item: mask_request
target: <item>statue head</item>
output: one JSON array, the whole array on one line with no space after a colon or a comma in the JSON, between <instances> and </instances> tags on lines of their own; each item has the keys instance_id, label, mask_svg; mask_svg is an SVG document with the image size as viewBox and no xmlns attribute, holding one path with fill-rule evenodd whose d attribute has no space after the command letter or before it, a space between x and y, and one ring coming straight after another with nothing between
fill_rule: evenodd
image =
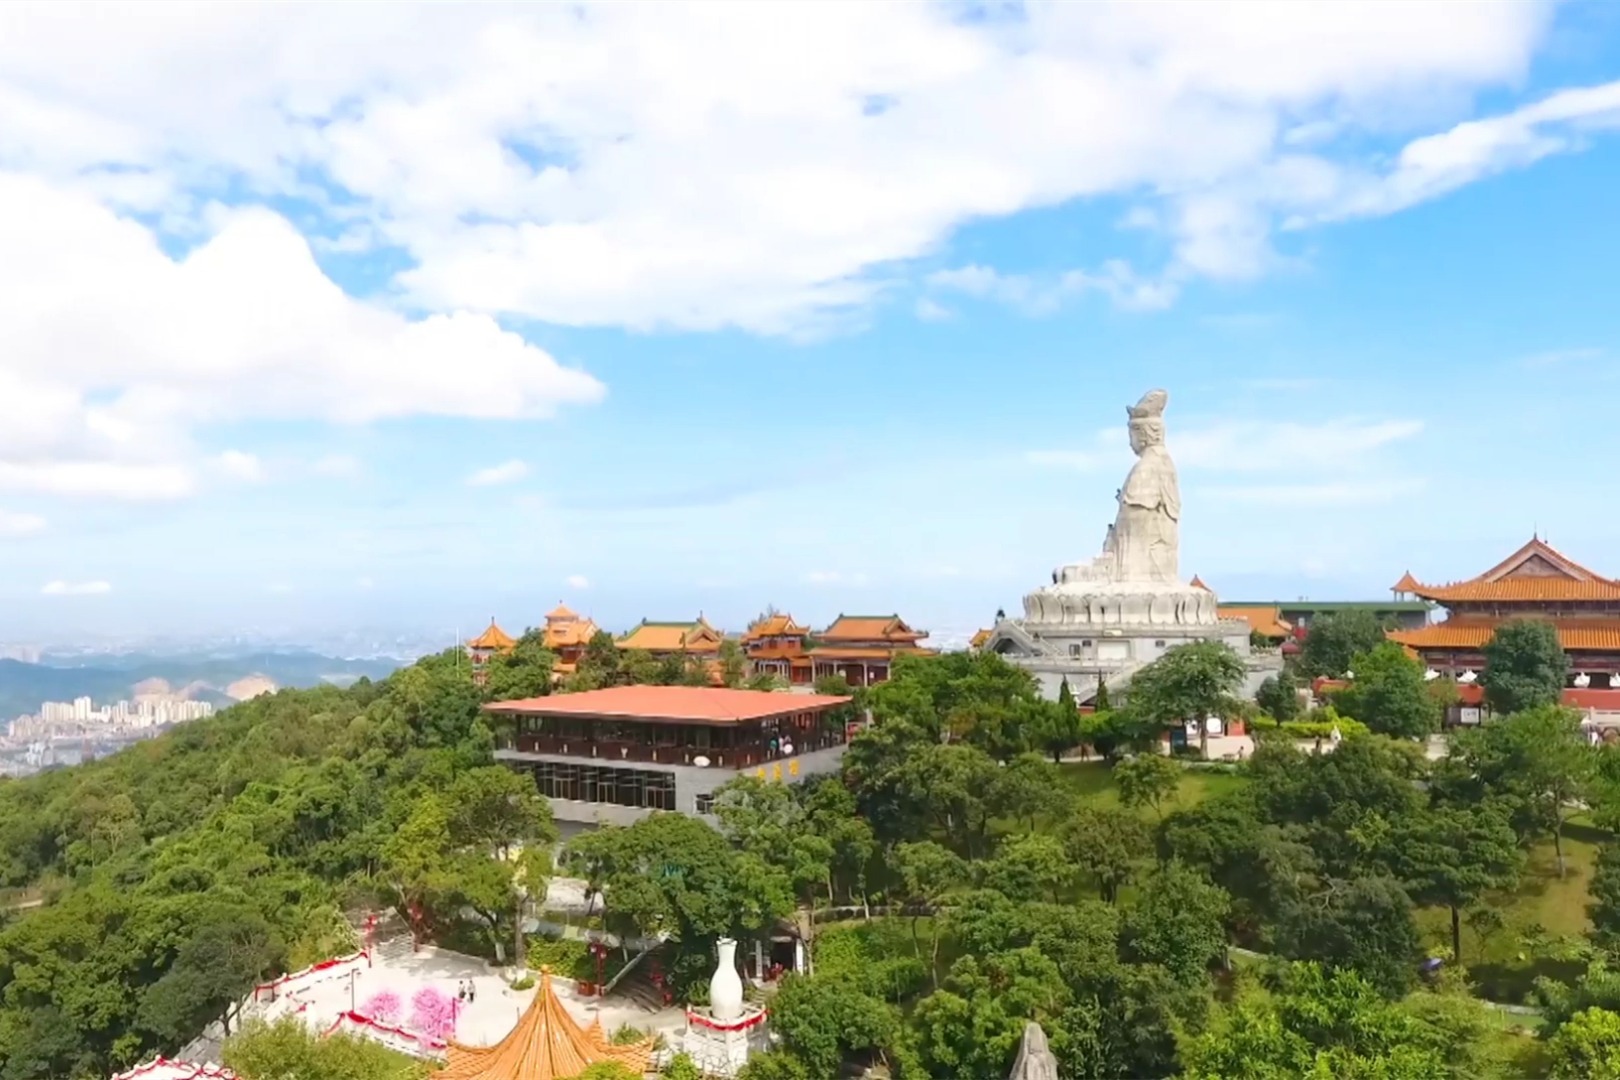
<instances>
[{"instance_id":1,"label":"statue head","mask_svg":"<svg viewBox=\"0 0 1620 1080\"><path fill-rule=\"evenodd\" d=\"M1165 432L1162 415L1168 399L1167 391L1156 389L1145 394L1135 406L1128 406L1130 444L1133 452L1139 455L1149 446L1160 445L1164 442Z\"/></svg>"}]
</instances>

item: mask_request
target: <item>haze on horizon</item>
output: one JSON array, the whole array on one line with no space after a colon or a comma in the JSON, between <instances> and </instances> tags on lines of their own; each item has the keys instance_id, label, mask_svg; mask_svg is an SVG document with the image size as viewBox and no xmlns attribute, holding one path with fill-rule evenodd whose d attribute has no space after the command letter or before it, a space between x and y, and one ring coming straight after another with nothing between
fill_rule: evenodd
<instances>
[{"instance_id":1,"label":"haze on horizon","mask_svg":"<svg viewBox=\"0 0 1620 1080\"><path fill-rule=\"evenodd\" d=\"M1405 569L1428 581L1469 577L1537 532L1597 572L1620 576L1620 516L1600 493L1620 442L1609 416L1620 370L1620 312L1604 288L1620 235L1620 7L1526 3L710 5L230 5L153 15L151 4L9 6L0 44L0 455L0 635L335 633L362 626L446 635L536 622L560 598L609 627L698 614L735 629L769 603L816 624L843 612L897 612L940 635L972 631L1062 563L1095 553L1128 462L1123 409L1151 385L1170 390L1169 445L1183 476L1182 564L1228 599L1381 597Z\"/></svg>"}]
</instances>

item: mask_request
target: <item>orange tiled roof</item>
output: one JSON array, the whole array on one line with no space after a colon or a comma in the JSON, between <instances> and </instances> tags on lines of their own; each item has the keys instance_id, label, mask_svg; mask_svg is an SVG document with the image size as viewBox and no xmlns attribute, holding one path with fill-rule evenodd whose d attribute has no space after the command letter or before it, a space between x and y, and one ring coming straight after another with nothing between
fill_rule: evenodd
<instances>
[{"instance_id":1,"label":"orange tiled roof","mask_svg":"<svg viewBox=\"0 0 1620 1080\"><path fill-rule=\"evenodd\" d=\"M824 641L876 641L913 642L928 637L927 633L913 630L898 615L876 616L846 616L841 614L831 625L818 636Z\"/></svg>"},{"instance_id":2,"label":"orange tiled roof","mask_svg":"<svg viewBox=\"0 0 1620 1080\"><path fill-rule=\"evenodd\" d=\"M469 643L469 647L476 649L490 649L504 651L515 647L516 641L499 628L493 619L488 629L477 638Z\"/></svg>"},{"instance_id":3,"label":"orange tiled roof","mask_svg":"<svg viewBox=\"0 0 1620 1080\"><path fill-rule=\"evenodd\" d=\"M992 632L990 629L979 629L972 637L969 642L970 648L976 649L981 648L988 640Z\"/></svg>"},{"instance_id":4,"label":"orange tiled roof","mask_svg":"<svg viewBox=\"0 0 1620 1080\"><path fill-rule=\"evenodd\" d=\"M1402 576L1391 588L1391 592L1402 593L1414 593L1423 588L1408 570Z\"/></svg>"},{"instance_id":5,"label":"orange tiled roof","mask_svg":"<svg viewBox=\"0 0 1620 1080\"><path fill-rule=\"evenodd\" d=\"M743 636L744 641L756 640L763 637L782 636L802 636L810 633L809 628L795 623L790 615L777 614L754 623Z\"/></svg>"},{"instance_id":6,"label":"orange tiled roof","mask_svg":"<svg viewBox=\"0 0 1620 1080\"><path fill-rule=\"evenodd\" d=\"M717 652L723 636L701 618L692 622L653 622L645 621L616 642L620 649L640 649L652 652Z\"/></svg>"},{"instance_id":7,"label":"orange tiled roof","mask_svg":"<svg viewBox=\"0 0 1620 1080\"><path fill-rule=\"evenodd\" d=\"M484 707L490 712L532 715L555 715L694 722L727 723L761 719L821 709L849 701L848 697L704 687L632 685L492 703Z\"/></svg>"},{"instance_id":8,"label":"orange tiled roof","mask_svg":"<svg viewBox=\"0 0 1620 1080\"><path fill-rule=\"evenodd\" d=\"M1272 606L1236 605L1221 604L1217 606L1217 614L1223 618L1243 619L1250 625L1251 631L1259 633L1268 638L1286 638L1293 632L1292 624L1281 618L1279 607Z\"/></svg>"},{"instance_id":9,"label":"orange tiled roof","mask_svg":"<svg viewBox=\"0 0 1620 1080\"><path fill-rule=\"evenodd\" d=\"M1204 590L1205 591L1213 591L1201 579L1196 573L1189 583L1190 587Z\"/></svg>"},{"instance_id":10,"label":"orange tiled roof","mask_svg":"<svg viewBox=\"0 0 1620 1080\"><path fill-rule=\"evenodd\" d=\"M1389 638L1401 644L1418 649L1476 649L1482 647L1505 620L1475 619L1452 619L1417 629L1389 632ZM1567 651L1620 651L1620 619L1575 619L1553 620L1561 646Z\"/></svg>"},{"instance_id":11,"label":"orange tiled roof","mask_svg":"<svg viewBox=\"0 0 1620 1080\"><path fill-rule=\"evenodd\" d=\"M547 621L558 620L571 620L579 617L561 601L558 606L546 615Z\"/></svg>"},{"instance_id":12,"label":"orange tiled roof","mask_svg":"<svg viewBox=\"0 0 1620 1080\"><path fill-rule=\"evenodd\" d=\"M1620 582L1603 577L1570 559L1535 536L1506 559L1477 577L1444 585L1424 585L1405 575L1395 588L1441 603L1476 601L1571 601L1620 600Z\"/></svg>"},{"instance_id":13,"label":"orange tiled roof","mask_svg":"<svg viewBox=\"0 0 1620 1080\"><path fill-rule=\"evenodd\" d=\"M599 630L592 620L575 618L553 621L548 617L548 623L544 632L544 643L549 648L554 649L586 645Z\"/></svg>"},{"instance_id":14,"label":"orange tiled roof","mask_svg":"<svg viewBox=\"0 0 1620 1080\"><path fill-rule=\"evenodd\" d=\"M433 1080L572 1080L595 1063L611 1061L624 1065L631 1074L639 1075L647 1070L654 1045L651 1038L627 1045L614 1045L602 1032L599 1018L584 1028L568 1013L553 990L550 973L542 972L538 992L512 1032L496 1046L483 1048L467 1047L453 1041L448 1045L446 1066L432 1074Z\"/></svg>"}]
</instances>

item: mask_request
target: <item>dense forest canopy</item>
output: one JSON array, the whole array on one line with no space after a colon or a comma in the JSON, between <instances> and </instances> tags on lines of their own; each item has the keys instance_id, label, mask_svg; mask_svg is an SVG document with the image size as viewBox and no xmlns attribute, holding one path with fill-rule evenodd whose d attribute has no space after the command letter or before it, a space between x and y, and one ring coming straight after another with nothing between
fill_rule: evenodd
<instances>
[{"instance_id":1,"label":"dense forest canopy","mask_svg":"<svg viewBox=\"0 0 1620 1080\"><path fill-rule=\"evenodd\" d=\"M1227 660L1204 648L1173 650L1134 696L1099 714L1040 699L1028 675L993 656L955 654L897 662L893 680L859 695L876 722L851 743L842 774L785 786L743 777L717 793L717 826L666 813L581 835L561 851L562 866L598 892L602 924L623 938L663 938L676 992L701 1000L717 934L760 940L790 919L804 930L811 971L785 978L771 1005L781 1047L749 1064L749 1080L822 1080L850 1066L881 1064L903 1080L1004 1075L1026 1021L1040 1021L1067 1077L1486 1077L1611 1075L1620 1050L1620 979L1608 971L1620 928L1620 864L1609 831L1620 813L1615 752L1586 745L1573 714L1542 703L1452 738L1450 756L1432 762L1414 737L1432 731L1440 705L1397 655L1373 645L1350 661L1369 681L1335 703L1347 737L1330 753L1313 753L1294 699L1271 691L1279 716L1233 698ZM251 701L99 762L0 785L0 886L44 902L0 924L0 1080L97 1076L185 1043L260 978L352 947L345 909L391 905L424 937L482 941L488 952L553 947L516 936L516 915L553 872L550 810L524 777L494 764L482 700L548 692L552 660L531 633L475 689L463 656L436 655L376 683L282 693ZM1207 707L1244 712L1264 734L1242 765L1203 765L1144 752L1166 728ZM690 678L687 665L651 665L598 648L575 685ZM285 1032L252 1031L238 1055L319 1055ZM1543 1008L1536 1038L1514 1034L1484 995ZM1555 920L1549 897L1574 898L1574 919ZM1068 751L1083 741L1109 758L1081 761ZM374 1055L342 1075L381 1075Z\"/></svg>"}]
</instances>

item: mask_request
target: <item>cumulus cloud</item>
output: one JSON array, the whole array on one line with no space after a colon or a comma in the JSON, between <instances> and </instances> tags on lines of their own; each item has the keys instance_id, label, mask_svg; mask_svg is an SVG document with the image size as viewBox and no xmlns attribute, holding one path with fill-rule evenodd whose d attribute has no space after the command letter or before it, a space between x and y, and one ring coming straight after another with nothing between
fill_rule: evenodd
<instances>
[{"instance_id":1,"label":"cumulus cloud","mask_svg":"<svg viewBox=\"0 0 1620 1080\"><path fill-rule=\"evenodd\" d=\"M570 588L577 590L584 590L589 588L590 582L586 576L578 574L568 575L564 583Z\"/></svg>"},{"instance_id":2,"label":"cumulus cloud","mask_svg":"<svg viewBox=\"0 0 1620 1080\"><path fill-rule=\"evenodd\" d=\"M86 596L107 594L111 591L111 586L107 581L97 580L74 582L63 580L53 580L44 585L41 590L41 595L54 596Z\"/></svg>"},{"instance_id":3,"label":"cumulus cloud","mask_svg":"<svg viewBox=\"0 0 1620 1080\"><path fill-rule=\"evenodd\" d=\"M256 455L236 450L229 450L219 455L216 463L220 471L229 478L243 482L256 483L265 479L266 473L262 462Z\"/></svg>"},{"instance_id":4,"label":"cumulus cloud","mask_svg":"<svg viewBox=\"0 0 1620 1080\"><path fill-rule=\"evenodd\" d=\"M284 218L263 210L226 211L213 217L214 232L181 259L169 256L149 229L117 215L89 195L0 170L0 289L7 297L0 320L0 489L130 498L175 498L195 490L200 461L189 434L197 425L246 420L309 420L352 423L425 415L506 419L547 417L561 406L598 401L604 389L590 374L564 365L485 315L457 313L411 318L350 298L317 267L306 241ZM212 464L248 480L258 467L252 456L232 451Z\"/></svg>"},{"instance_id":5,"label":"cumulus cloud","mask_svg":"<svg viewBox=\"0 0 1620 1080\"><path fill-rule=\"evenodd\" d=\"M1536 0L1427 0L1368 8L1364 3L1031 3L1021 4L364 5L340 10L241 2L155 16L149 4L106 5L87 21L71 5L23 4L0 42L0 129L8 134L2 162L109 205L140 210L180 237L217 228L206 193L223 189L307 206L308 231L326 253L388 252L402 269L391 283L425 310L499 313L571 325L804 332L871 304L905 261L933 255L961 224L1089 197L1120 196L1135 204L1124 220L1166 235L1167 265L1134 272L1082 267L1077 278L1019 286L1037 305L1095 290L1126 306L1156 307L1191 277L1244 278L1268 269L1274 225L1387 212L1565 148L1612 115L1618 84L1574 90L1494 118L1476 119L1468 104L1480 90L1515 88L1549 25L1553 4ZM456 374L493 355L523 357L490 322L378 323L367 317L319 355L370 354L456 356ZM494 378L439 385L418 369L395 401L374 390L357 395L355 413L417 409L431 383L451 410L495 409L516 378L497 363ZM249 314L241 340L283 314L280 288L251 288L236 260L218 288ZM308 256L261 222L237 246L265 256L262 286ZM537 359L551 404L588 394ZM329 283L303 269L294 317Z\"/></svg>"},{"instance_id":6,"label":"cumulus cloud","mask_svg":"<svg viewBox=\"0 0 1620 1080\"><path fill-rule=\"evenodd\" d=\"M37 534L46 528L47 523L45 518L36 514L12 512L0 510L0 538L14 538Z\"/></svg>"},{"instance_id":7,"label":"cumulus cloud","mask_svg":"<svg viewBox=\"0 0 1620 1080\"><path fill-rule=\"evenodd\" d=\"M511 460L500 464L475 471L467 479L467 483L472 486L494 486L512 483L521 480L529 474L529 466L521 460Z\"/></svg>"}]
</instances>

